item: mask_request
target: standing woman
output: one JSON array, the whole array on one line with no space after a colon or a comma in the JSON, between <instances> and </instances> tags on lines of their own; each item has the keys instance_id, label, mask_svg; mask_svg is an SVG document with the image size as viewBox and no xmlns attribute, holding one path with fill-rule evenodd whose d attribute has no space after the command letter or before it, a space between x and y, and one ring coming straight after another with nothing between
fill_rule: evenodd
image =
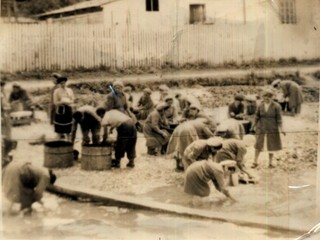
<instances>
[{"instance_id":1,"label":"standing woman","mask_svg":"<svg viewBox=\"0 0 320 240\"><path fill-rule=\"evenodd\" d=\"M273 152L277 151L282 149L281 139L280 136L280 132L283 132L282 127L282 122L281 109L280 105L272 100L273 92L266 90L263 94L263 100L257 109L255 120L253 125L253 129L255 129L256 136L255 151L255 155L254 162L252 168L258 167L258 158L261 151L265 150L269 152L269 167L274 169L273 160Z\"/></svg>"},{"instance_id":2,"label":"standing woman","mask_svg":"<svg viewBox=\"0 0 320 240\"><path fill-rule=\"evenodd\" d=\"M72 109L74 102L74 96L73 91L69 88L66 87L67 78L65 77L61 77L57 78L57 84L60 86L54 91L53 96L53 102L55 106L55 110L54 123L55 132L59 134L60 138L65 138L66 136L69 141L70 134L72 130L72 126L73 118L72 119L73 109Z\"/></svg>"},{"instance_id":3,"label":"standing woman","mask_svg":"<svg viewBox=\"0 0 320 240\"><path fill-rule=\"evenodd\" d=\"M54 85L50 90L49 100L48 113L49 118L51 126L52 125L54 124L55 109L55 106L53 102L53 96L54 92L59 86L57 82L57 80L59 77L63 77L61 75L57 73L53 73L52 76L53 77L54 77L53 83Z\"/></svg>"}]
</instances>

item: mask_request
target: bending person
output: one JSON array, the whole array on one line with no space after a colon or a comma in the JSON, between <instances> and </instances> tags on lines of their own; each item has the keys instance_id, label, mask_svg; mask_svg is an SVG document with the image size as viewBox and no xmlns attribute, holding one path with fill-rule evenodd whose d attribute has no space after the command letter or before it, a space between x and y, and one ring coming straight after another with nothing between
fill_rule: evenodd
<instances>
[{"instance_id":1,"label":"bending person","mask_svg":"<svg viewBox=\"0 0 320 240\"><path fill-rule=\"evenodd\" d=\"M212 181L216 189L227 197L233 201L236 201L230 194L226 187L225 178L225 172L221 164L210 161L204 161L199 161L192 164L186 171L185 175L184 188L184 192L194 196L205 197L210 195L210 187L208 183L210 181Z\"/></svg>"}]
</instances>

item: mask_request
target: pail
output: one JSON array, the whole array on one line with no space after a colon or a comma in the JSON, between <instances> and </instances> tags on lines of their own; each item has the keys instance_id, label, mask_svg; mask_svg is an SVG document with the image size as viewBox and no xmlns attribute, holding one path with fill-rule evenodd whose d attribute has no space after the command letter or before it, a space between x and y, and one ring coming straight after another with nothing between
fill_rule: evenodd
<instances>
[{"instance_id":1,"label":"pail","mask_svg":"<svg viewBox=\"0 0 320 240\"><path fill-rule=\"evenodd\" d=\"M73 144L69 142L63 141L53 141L45 143L44 154L44 166L48 168L64 168L69 167L73 165Z\"/></svg>"},{"instance_id":2,"label":"pail","mask_svg":"<svg viewBox=\"0 0 320 240\"><path fill-rule=\"evenodd\" d=\"M86 170L106 170L111 169L111 165L112 157L111 158L112 152L112 147L109 145L83 145L82 147L81 160L81 169Z\"/></svg>"}]
</instances>

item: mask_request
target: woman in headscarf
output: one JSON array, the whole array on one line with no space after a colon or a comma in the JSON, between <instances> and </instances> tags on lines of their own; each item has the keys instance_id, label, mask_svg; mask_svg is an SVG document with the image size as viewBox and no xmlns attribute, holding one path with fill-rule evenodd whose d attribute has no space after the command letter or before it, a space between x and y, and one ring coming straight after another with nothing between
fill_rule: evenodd
<instances>
[{"instance_id":1,"label":"woman in headscarf","mask_svg":"<svg viewBox=\"0 0 320 240\"><path fill-rule=\"evenodd\" d=\"M54 124L55 132L59 134L61 139L66 137L69 141L70 134L72 130L73 120L73 113L74 95L72 89L66 87L66 83L68 79L65 77L58 77L57 80L57 84L60 86L54 91L53 96L53 102L55 106L56 112L55 110Z\"/></svg>"},{"instance_id":2,"label":"woman in headscarf","mask_svg":"<svg viewBox=\"0 0 320 240\"><path fill-rule=\"evenodd\" d=\"M273 81L271 85L275 88L280 89L283 91L284 98L288 98L288 105L289 109L293 115L298 114L301 112L301 105L303 101L303 97L301 88L296 82L289 80L284 80L280 81L280 79L276 79L278 80Z\"/></svg>"},{"instance_id":3,"label":"woman in headscarf","mask_svg":"<svg viewBox=\"0 0 320 240\"><path fill-rule=\"evenodd\" d=\"M263 94L263 100L257 109L255 120L253 126L255 130L256 135L255 152L254 162L252 168L258 167L258 159L260 152L265 150L269 152L269 167L272 168L274 167L273 162L273 152L278 151L282 149L282 145L280 136L280 132L283 132L282 127L282 114L280 105L272 100L273 92L269 90L265 90Z\"/></svg>"},{"instance_id":4,"label":"woman in headscarf","mask_svg":"<svg viewBox=\"0 0 320 240\"><path fill-rule=\"evenodd\" d=\"M33 111L33 104L31 98L26 90L21 87L18 83L13 83L12 91L9 97L9 101L11 105L12 111Z\"/></svg>"},{"instance_id":5,"label":"woman in headscarf","mask_svg":"<svg viewBox=\"0 0 320 240\"><path fill-rule=\"evenodd\" d=\"M152 92L150 88L146 88L144 89L143 90L143 94L139 100L136 108L132 108L132 111L136 116L138 120L145 120L149 114L154 108L154 104L152 99L151 96Z\"/></svg>"},{"instance_id":6,"label":"woman in headscarf","mask_svg":"<svg viewBox=\"0 0 320 240\"><path fill-rule=\"evenodd\" d=\"M166 113L169 108L168 104L163 103L159 103L155 109L149 114L146 120L143 128L143 132L146 139L146 145L148 149L148 154L151 155L156 155L161 152L161 153L165 153L166 151L166 147L170 137L170 127L166 118Z\"/></svg>"},{"instance_id":7,"label":"woman in headscarf","mask_svg":"<svg viewBox=\"0 0 320 240\"><path fill-rule=\"evenodd\" d=\"M175 153L174 158L176 161L176 171L183 171L182 161L182 157L184 152L188 145L189 145L196 140L201 139L207 139L214 136L213 132L210 129L207 124L207 119L199 118L194 120L190 120L182 123L176 127L170 138L167 149L167 154Z\"/></svg>"}]
</instances>

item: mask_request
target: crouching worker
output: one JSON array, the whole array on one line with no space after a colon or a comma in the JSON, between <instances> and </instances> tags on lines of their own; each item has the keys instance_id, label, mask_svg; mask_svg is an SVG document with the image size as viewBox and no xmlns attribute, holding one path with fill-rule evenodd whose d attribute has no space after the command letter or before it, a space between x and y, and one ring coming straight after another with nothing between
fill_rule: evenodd
<instances>
[{"instance_id":1,"label":"crouching worker","mask_svg":"<svg viewBox=\"0 0 320 240\"><path fill-rule=\"evenodd\" d=\"M11 209L14 203L18 203L21 204L20 209L25 214L30 214L32 211L32 204L36 202L40 203L44 192L47 186L54 183L56 179L56 175L52 171L52 170L41 167L33 166L31 163L27 162L12 161L4 168L3 173L3 192L5 196L10 202L9 213L11 212Z\"/></svg>"},{"instance_id":2,"label":"crouching worker","mask_svg":"<svg viewBox=\"0 0 320 240\"><path fill-rule=\"evenodd\" d=\"M193 142L185 149L182 161L183 161L184 170L185 170L192 164L197 161L202 160L208 160L211 156L211 158L215 158L216 153L222 148L222 138L218 137L213 137L206 140L202 139L197 140Z\"/></svg>"},{"instance_id":3,"label":"crouching worker","mask_svg":"<svg viewBox=\"0 0 320 240\"><path fill-rule=\"evenodd\" d=\"M101 122L103 115L104 117L105 110L102 108L95 108L92 106L86 105L79 108L73 113L73 117L74 121L73 120L72 138L72 142L74 142L76 135L78 124L80 125L83 137L82 144L83 145L89 144L91 141L93 145L94 144L99 144L100 140L100 134L99 136L101 126ZM92 139L90 139L89 134L90 132L91 134Z\"/></svg>"},{"instance_id":4,"label":"crouching worker","mask_svg":"<svg viewBox=\"0 0 320 240\"><path fill-rule=\"evenodd\" d=\"M184 192L193 196L206 197L210 195L210 187L208 183L211 180L218 191L222 193L226 196L233 201L236 201L230 194L226 188L225 175L227 174L224 170L222 164L217 163L210 161L202 160L204 161L199 161L192 164L187 170L185 174L184 188Z\"/></svg>"},{"instance_id":5,"label":"crouching worker","mask_svg":"<svg viewBox=\"0 0 320 240\"><path fill-rule=\"evenodd\" d=\"M108 137L108 131L106 131L107 127L110 127L112 131L115 127L117 131L117 137L115 145L115 160L112 161L112 167L120 168L120 162L126 153L129 161L127 167L133 168L135 166L134 161L136 157L136 153L137 131L135 125L133 121L129 116L118 110L113 109L106 112L102 120L101 124L104 128L105 131L103 137L103 142L106 142Z\"/></svg>"}]
</instances>

